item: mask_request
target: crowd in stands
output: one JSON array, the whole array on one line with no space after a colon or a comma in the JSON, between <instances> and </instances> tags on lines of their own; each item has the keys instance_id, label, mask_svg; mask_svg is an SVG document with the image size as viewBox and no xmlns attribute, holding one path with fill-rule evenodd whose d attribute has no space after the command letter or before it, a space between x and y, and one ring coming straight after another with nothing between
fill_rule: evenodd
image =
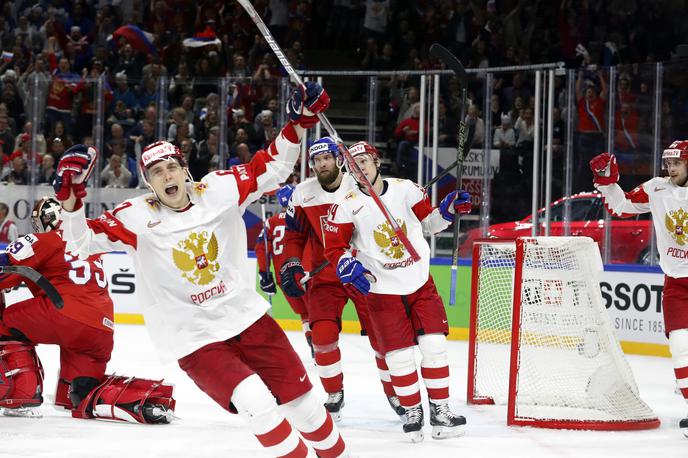
<instances>
[{"instance_id":1,"label":"crowd in stands","mask_svg":"<svg viewBox=\"0 0 688 458\"><path fill-rule=\"evenodd\" d=\"M163 137L175 144L187 155L192 175L197 179L211 170L245 162L277 135L280 112L280 82L285 72L238 2L219 0L90 0L3 1L0 19L0 153L3 163L1 182L28 184L32 147L36 153L36 183L49 183L62 152L76 142L95 143L98 102L103 101L103 167L100 175L103 185L123 187L139 186L136 157L145 146ZM575 143L580 161L604 147L608 73L597 69L617 65L614 136L621 163L632 164L637 155L650 152L654 81L650 66L639 63L671 60L675 45L683 40L684 12L676 9L676 2L496 0L257 0L253 3L295 67L305 69L304 53L309 50L330 49L354 54L364 70L433 70L442 66L426 52L435 41L449 47L470 69L562 61L570 68L581 68L575 87L576 115ZM496 147L522 152L532 148L534 95L533 72L498 73L494 80L489 113L483 113L484 84L482 78L471 78L467 118L474 128L473 146L480 147L488 137ZM380 93L389 158L397 164L397 174L413 176L413 160L418 140L419 78L393 77ZM686 95L682 79L667 79L662 104L662 140L663 144L688 128ZM443 81L439 114L440 146L455 146L462 87L456 79ZM555 145L563 146L565 131L565 77L556 81ZM221 100L218 77L233 77L227 100ZM220 132L220 120L227 118L226 131ZM492 129L486 132L485 117L489 116ZM308 62L310 68L320 68L317 62Z\"/></svg>"}]
</instances>

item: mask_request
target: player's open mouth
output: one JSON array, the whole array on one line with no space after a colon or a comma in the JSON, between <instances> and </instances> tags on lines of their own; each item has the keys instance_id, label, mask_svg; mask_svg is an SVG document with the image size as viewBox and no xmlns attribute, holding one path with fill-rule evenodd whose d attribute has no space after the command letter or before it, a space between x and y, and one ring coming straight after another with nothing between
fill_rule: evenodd
<instances>
[{"instance_id":1,"label":"player's open mouth","mask_svg":"<svg viewBox=\"0 0 688 458\"><path fill-rule=\"evenodd\" d=\"M170 185L165 188L165 193L168 195L173 195L177 193L178 187L177 185Z\"/></svg>"}]
</instances>

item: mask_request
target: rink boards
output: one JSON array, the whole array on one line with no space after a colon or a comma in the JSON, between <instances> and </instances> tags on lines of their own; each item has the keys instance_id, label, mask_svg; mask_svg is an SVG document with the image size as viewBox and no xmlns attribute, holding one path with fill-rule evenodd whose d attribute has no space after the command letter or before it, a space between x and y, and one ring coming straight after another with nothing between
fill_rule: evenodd
<instances>
[{"instance_id":1,"label":"rink boards","mask_svg":"<svg viewBox=\"0 0 688 458\"><path fill-rule=\"evenodd\" d=\"M667 341L664 333L661 306L661 294L663 286L663 275L659 269L650 267L607 265L600 281L602 295L613 325L625 352L629 353L660 356L669 356ZM450 327L449 339L468 340L468 321L470 302L470 260L461 260L458 271L457 302L456 306L449 306L450 268L448 259L436 258L431 262L431 274L435 281L438 291L444 300ZM115 305L115 321L119 323L143 324L141 309L136 299L135 272L130 258L122 253L112 253L105 256L104 265L108 277L110 293ZM282 294L278 292L272 299L272 314L286 330L301 330L301 324L297 315L292 312ZM360 329L354 308L348 305L343 313L343 332L358 333ZM8 299L10 303L27 296L28 291L25 287L9 293ZM251 261L256 262L251 252Z\"/></svg>"}]
</instances>

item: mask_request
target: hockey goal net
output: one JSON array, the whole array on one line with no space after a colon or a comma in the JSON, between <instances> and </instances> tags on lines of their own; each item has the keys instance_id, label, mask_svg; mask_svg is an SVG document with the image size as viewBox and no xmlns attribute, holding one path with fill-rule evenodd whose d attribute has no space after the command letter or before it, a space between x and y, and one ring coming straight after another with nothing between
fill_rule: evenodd
<instances>
[{"instance_id":1,"label":"hockey goal net","mask_svg":"<svg viewBox=\"0 0 688 458\"><path fill-rule=\"evenodd\" d=\"M570 429L647 429L659 426L659 419L640 397L633 375L615 336L599 291L599 276L603 267L597 244L588 237L536 237L507 241L491 240L476 242L473 251L468 381L468 402L476 404L507 404L507 424Z\"/></svg>"}]
</instances>

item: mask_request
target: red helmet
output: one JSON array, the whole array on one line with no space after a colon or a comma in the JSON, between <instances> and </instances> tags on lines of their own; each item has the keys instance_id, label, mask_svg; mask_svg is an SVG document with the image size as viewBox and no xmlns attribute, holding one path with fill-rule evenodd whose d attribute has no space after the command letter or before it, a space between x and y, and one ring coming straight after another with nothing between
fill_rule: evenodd
<instances>
[{"instance_id":1,"label":"red helmet","mask_svg":"<svg viewBox=\"0 0 688 458\"><path fill-rule=\"evenodd\" d=\"M180 164L183 168L187 166L185 158L178 147L166 141L159 141L151 144L146 147L141 154L140 165L144 171L154 164L162 160L167 160L174 157Z\"/></svg>"},{"instance_id":2,"label":"red helmet","mask_svg":"<svg viewBox=\"0 0 688 458\"><path fill-rule=\"evenodd\" d=\"M358 155L366 153L371 154L375 160L380 157L378 150L372 145L364 141L360 141L355 143L348 148L350 153L351 153L352 157L356 157Z\"/></svg>"},{"instance_id":3,"label":"red helmet","mask_svg":"<svg viewBox=\"0 0 688 458\"><path fill-rule=\"evenodd\" d=\"M672 143L668 148L663 150L662 157L662 162L666 159L680 159L688 161L688 140L677 140Z\"/></svg>"}]
</instances>

